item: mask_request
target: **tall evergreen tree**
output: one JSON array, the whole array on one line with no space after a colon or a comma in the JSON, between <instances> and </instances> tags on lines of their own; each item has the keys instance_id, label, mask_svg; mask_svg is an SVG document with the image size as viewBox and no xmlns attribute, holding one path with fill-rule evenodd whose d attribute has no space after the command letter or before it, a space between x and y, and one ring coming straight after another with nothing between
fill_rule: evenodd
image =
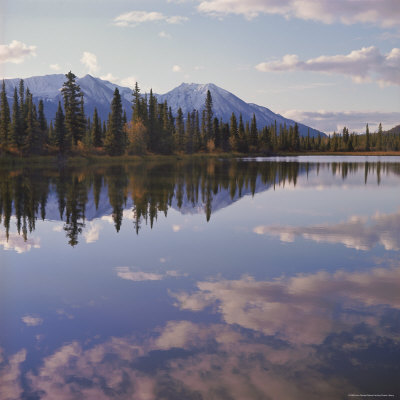
<instances>
[{"instance_id":1,"label":"tall evergreen tree","mask_svg":"<svg viewBox=\"0 0 400 400\"><path fill-rule=\"evenodd\" d=\"M85 117L83 111L83 95L79 86L76 82L76 77L71 71L65 75L67 79L61 90L64 99L65 121L67 131L69 136L71 136L75 145L82 139L84 135L86 122L85 121Z\"/></svg>"},{"instance_id":2,"label":"tall evergreen tree","mask_svg":"<svg viewBox=\"0 0 400 400\"><path fill-rule=\"evenodd\" d=\"M10 122L11 122L9 105L6 93L5 84L4 79L2 85L2 90L0 96L0 144L6 146L9 144L10 126Z\"/></svg>"},{"instance_id":3,"label":"tall evergreen tree","mask_svg":"<svg viewBox=\"0 0 400 400\"><path fill-rule=\"evenodd\" d=\"M255 113L254 115L254 112L251 121L250 134L249 141L251 146L257 147L258 141L258 131L257 126Z\"/></svg>"},{"instance_id":4,"label":"tall evergreen tree","mask_svg":"<svg viewBox=\"0 0 400 400\"><path fill-rule=\"evenodd\" d=\"M176 122L175 143L175 149L178 151L183 151L184 149L184 133L185 135L184 124L183 113L181 108L179 108L177 112Z\"/></svg>"},{"instance_id":5,"label":"tall evergreen tree","mask_svg":"<svg viewBox=\"0 0 400 400\"><path fill-rule=\"evenodd\" d=\"M212 139L213 125L213 103L211 94L210 90L207 90L204 109L205 113L205 136L206 142L211 139Z\"/></svg>"},{"instance_id":6,"label":"tall evergreen tree","mask_svg":"<svg viewBox=\"0 0 400 400\"><path fill-rule=\"evenodd\" d=\"M367 122L366 129L366 133L365 137L366 135L365 144L365 149L366 151L370 151L370 135L368 123Z\"/></svg>"},{"instance_id":7,"label":"tall evergreen tree","mask_svg":"<svg viewBox=\"0 0 400 400\"><path fill-rule=\"evenodd\" d=\"M33 98L32 94L28 94L30 95L26 98L27 104L26 131L25 135L24 152L27 154L38 154L41 152L43 143L43 135L41 131L40 132L40 127L37 119L37 115L36 108L33 102Z\"/></svg>"},{"instance_id":8,"label":"tall evergreen tree","mask_svg":"<svg viewBox=\"0 0 400 400\"><path fill-rule=\"evenodd\" d=\"M106 150L109 155L123 155L125 148L125 142L122 121L123 115L121 97L118 88L115 88L113 99L111 105L111 112L105 140L104 145Z\"/></svg>"},{"instance_id":9,"label":"tall evergreen tree","mask_svg":"<svg viewBox=\"0 0 400 400\"><path fill-rule=\"evenodd\" d=\"M377 141L377 150L380 151L382 150L383 146L383 135L382 124L380 123L378 128Z\"/></svg>"},{"instance_id":10,"label":"tall evergreen tree","mask_svg":"<svg viewBox=\"0 0 400 400\"><path fill-rule=\"evenodd\" d=\"M229 138L231 148L235 151L239 151L239 143L238 130L236 117L233 111L230 120L230 140Z\"/></svg>"},{"instance_id":11,"label":"tall evergreen tree","mask_svg":"<svg viewBox=\"0 0 400 400\"><path fill-rule=\"evenodd\" d=\"M60 153L64 153L70 150L72 142L72 139L67 130L65 124L65 119L61 104L59 101L58 107L55 118L54 131L55 145L59 148Z\"/></svg>"},{"instance_id":12,"label":"tall evergreen tree","mask_svg":"<svg viewBox=\"0 0 400 400\"><path fill-rule=\"evenodd\" d=\"M23 130L22 120L20 112L21 111L18 99L17 87L14 90L14 96L12 113L11 130L10 135L11 143L17 147L21 147L23 142L23 133L22 128Z\"/></svg>"},{"instance_id":13,"label":"tall evergreen tree","mask_svg":"<svg viewBox=\"0 0 400 400\"><path fill-rule=\"evenodd\" d=\"M136 123L140 121L145 122L143 116L144 118L142 107L143 106L141 97L140 93L140 89L138 83L139 82L135 82L135 87L133 91L132 118L132 122Z\"/></svg>"},{"instance_id":14,"label":"tall evergreen tree","mask_svg":"<svg viewBox=\"0 0 400 400\"><path fill-rule=\"evenodd\" d=\"M100 147L102 144L102 135L101 124L98 115L97 108L95 108L94 111L93 115L93 119L91 133L92 143L94 147Z\"/></svg>"}]
</instances>

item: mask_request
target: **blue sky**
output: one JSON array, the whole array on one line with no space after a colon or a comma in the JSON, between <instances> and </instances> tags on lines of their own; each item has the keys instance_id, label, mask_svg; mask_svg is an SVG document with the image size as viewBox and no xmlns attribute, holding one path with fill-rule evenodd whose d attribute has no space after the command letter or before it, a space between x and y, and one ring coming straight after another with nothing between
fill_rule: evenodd
<instances>
[{"instance_id":1,"label":"blue sky","mask_svg":"<svg viewBox=\"0 0 400 400\"><path fill-rule=\"evenodd\" d=\"M206 0L112 0L2 0L1 5L0 58L0 77L24 77L72 71L79 76L89 73L125 86L132 86L137 79L143 90L153 89L157 94L166 92L183 82L214 83L232 92L248 102L253 102L292 118L328 132L346 125L352 130L362 130L368 121L373 130L381 120L386 129L400 123L400 4L399 0Z\"/></svg>"}]
</instances>

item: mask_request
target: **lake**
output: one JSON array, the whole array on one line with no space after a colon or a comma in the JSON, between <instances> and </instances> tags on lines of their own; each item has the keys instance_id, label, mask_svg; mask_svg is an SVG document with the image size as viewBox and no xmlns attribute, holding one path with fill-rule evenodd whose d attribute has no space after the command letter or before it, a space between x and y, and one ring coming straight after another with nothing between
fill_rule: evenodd
<instances>
[{"instance_id":1,"label":"lake","mask_svg":"<svg viewBox=\"0 0 400 400\"><path fill-rule=\"evenodd\" d=\"M58 169L33 167L0 168L0 399L214 399L333 400L375 395L379 398L399 398L400 387L400 159L395 157L323 157L164 160Z\"/></svg>"}]
</instances>

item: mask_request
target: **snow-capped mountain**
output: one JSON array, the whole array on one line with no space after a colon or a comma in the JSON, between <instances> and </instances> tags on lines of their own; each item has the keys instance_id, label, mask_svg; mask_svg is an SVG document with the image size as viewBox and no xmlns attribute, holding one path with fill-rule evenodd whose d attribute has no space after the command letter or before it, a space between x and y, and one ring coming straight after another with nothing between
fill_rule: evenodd
<instances>
[{"instance_id":1,"label":"snow-capped mountain","mask_svg":"<svg viewBox=\"0 0 400 400\"><path fill-rule=\"evenodd\" d=\"M228 122L233 111L238 118L241 113L245 122L251 120L253 113L256 117L258 128L276 123L289 126L293 126L295 122L271 111L267 108L250 103L245 102L233 94L213 84L182 83L181 85L164 94L155 94L159 102L167 101L175 116L180 106L185 116L194 109L202 111L208 89L212 95L214 116ZM101 120L107 120L114 91L117 86L121 95L123 108L126 112L129 120L132 112L132 89L119 86L115 84L89 75L76 79L84 95L85 111L88 116L92 116L96 106ZM65 80L65 75L61 74L48 75L32 77L24 79L25 88L29 88L36 104L43 98L46 117L49 121L54 118L58 106L58 102L63 100L60 90ZM5 79L7 95L11 106L14 88L19 86L19 79ZM320 132L312 128L299 123L299 130L301 135L306 136L309 128L310 136L317 136Z\"/></svg>"},{"instance_id":2,"label":"snow-capped mountain","mask_svg":"<svg viewBox=\"0 0 400 400\"><path fill-rule=\"evenodd\" d=\"M211 83L206 84L184 83L165 94L157 96L159 102L167 101L169 107L170 105L175 116L180 106L185 116L194 109L199 110L203 110L207 91L210 90L213 102L213 111L215 116L222 119L227 123L230 119L233 111L238 119L241 113L244 121L245 122L250 122L254 112L256 119L258 128L273 125L276 121L278 128L280 124L290 126L294 126L295 122L271 111L267 108L251 103L247 103L228 91L217 86ZM310 130L310 136L318 136L319 133L324 134L310 127L310 128L302 124L298 123L300 134L307 137L308 129Z\"/></svg>"}]
</instances>

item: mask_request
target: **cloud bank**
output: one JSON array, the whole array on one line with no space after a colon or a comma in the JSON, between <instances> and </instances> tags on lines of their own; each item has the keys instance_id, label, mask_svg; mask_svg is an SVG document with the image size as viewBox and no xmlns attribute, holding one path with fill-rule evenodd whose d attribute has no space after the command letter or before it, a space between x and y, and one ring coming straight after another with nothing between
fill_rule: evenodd
<instances>
[{"instance_id":1,"label":"cloud bank","mask_svg":"<svg viewBox=\"0 0 400 400\"><path fill-rule=\"evenodd\" d=\"M114 19L114 25L122 27L134 27L139 25L139 24L151 22L165 22L169 24L178 24L184 22L188 20L188 18L183 16L167 16L159 12L133 11L121 14Z\"/></svg>"},{"instance_id":2,"label":"cloud bank","mask_svg":"<svg viewBox=\"0 0 400 400\"><path fill-rule=\"evenodd\" d=\"M379 25L385 27L396 27L400 18L400 3L396 0L339 0L335 1L329 0L256 0L200 0L198 7L198 11L207 14L220 17L225 15L232 14L241 15L248 19L254 18L260 15L278 15L288 18L298 18L304 20L311 20L329 24L337 22L348 25L357 23L361 23Z\"/></svg>"},{"instance_id":3,"label":"cloud bank","mask_svg":"<svg viewBox=\"0 0 400 400\"><path fill-rule=\"evenodd\" d=\"M22 42L14 40L9 44L0 45L0 63L4 63L9 62L17 64L22 63L27 57L32 56L36 56L36 46L29 46Z\"/></svg>"},{"instance_id":4,"label":"cloud bank","mask_svg":"<svg viewBox=\"0 0 400 400\"><path fill-rule=\"evenodd\" d=\"M347 221L331 225L324 225L304 227L300 226L296 227L284 226L258 226L253 229L255 234L277 236L284 242L293 242L296 237L303 237L318 242L322 242L336 244L342 244L349 248L366 251L371 249L378 244L382 245L386 250L400 251L400 211L392 214L377 214L369 219L364 217L354 216Z\"/></svg>"},{"instance_id":5,"label":"cloud bank","mask_svg":"<svg viewBox=\"0 0 400 400\"><path fill-rule=\"evenodd\" d=\"M263 62L255 66L258 71L265 72L304 71L318 72L332 74L340 74L349 76L357 83L372 81L376 82L383 86L391 84L400 85L400 48L393 48L388 54L382 54L378 48L374 46L364 47L359 50L353 50L348 54L344 55L322 56L304 61L301 61L297 55L286 54L281 60Z\"/></svg>"},{"instance_id":6,"label":"cloud bank","mask_svg":"<svg viewBox=\"0 0 400 400\"><path fill-rule=\"evenodd\" d=\"M341 131L344 126L348 127L351 132L355 131L356 132L365 133L366 122L369 124L370 131L374 131L378 129L379 123L382 123L383 129L387 130L399 124L400 124L400 112L390 112L368 111L361 112L359 111L337 111L335 112L322 110L316 111L288 110L280 113L287 118L295 120L319 130L332 133Z\"/></svg>"}]
</instances>

